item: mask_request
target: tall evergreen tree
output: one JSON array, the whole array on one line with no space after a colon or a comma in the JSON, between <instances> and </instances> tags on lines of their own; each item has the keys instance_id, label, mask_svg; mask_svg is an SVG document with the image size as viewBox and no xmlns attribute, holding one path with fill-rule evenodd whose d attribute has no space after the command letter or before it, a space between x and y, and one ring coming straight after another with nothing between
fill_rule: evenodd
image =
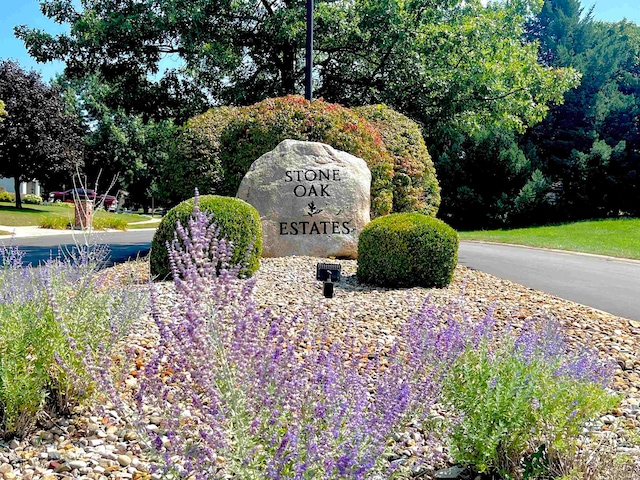
<instances>
[{"instance_id":1,"label":"tall evergreen tree","mask_svg":"<svg viewBox=\"0 0 640 480\"><path fill-rule=\"evenodd\" d=\"M640 217L640 27L634 23L621 22L610 26L601 35L616 34L626 41L629 55L617 73L599 93L597 101L597 126L600 137L610 145L617 145L616 153L610 161L609 178L613 185L608 197L609 203L609 211L613 214L623 213Z\"/></svg>"},{"instance_id":2,"label":"tall evergreen tree","mask_svg":"<svg viewBox=\"0 0 640 480\"><path fill-rule=\"evenodd\" d=\"M537 40L540 46L538 55L542 64L549 66L572 64L579 66L584 66L583 56L586 50L592 47L594 42L593 31L593 7L585 13L580 0L545 0L541 10L536 16L529 19L527 27L527 35L530 40Z\"/></svg>"},{"instance_id":3,"label":"tall evergreen tree","mask_svg":"<svg viewBox=\"0 0 640 480\"><path fill-rule=\"evenodd\" d=\"M469 134L460 133L456 137L457 141L448 146L442 151L435 150L431 152L438 157L437 171L442 193L442 199L439 216L456 228L462 229L500 228L509 225L541 221L542 209L549 182L540 171L534 168L530 158L532 153L518 144L518 136L514 131L504 128L495 127L482 129Z\"/></svg>"},{"instance_id":4,"label":"tall evergreen tree","mask_svg":"<svg viewBox=\"0 0 640 480\"><path fill-rule=\"evenodd\" d=\"M624 138L620 135L607 134L605 126L612 121L612 114L617 117L631 114L620 102L633 102L625 92L621 79L634 75L631 71L637 60L638 42L636 26L625 22L614 24L594 21L591 9L585 13L578 0L546 0L542 10L528 26L529 37L540 42L540 61L550 66L574 68L582 73L581 85L565 94L565 103L553 107L545 119L526 134L526 140L535 146L540 169L561 189L557 206L566 220L611 215L618 211L612 196L617 187L612 175L612 164L620 165L626 146L620 143ZM616 106L623 108L614 114Z\"/></svg>"}]
</instances>

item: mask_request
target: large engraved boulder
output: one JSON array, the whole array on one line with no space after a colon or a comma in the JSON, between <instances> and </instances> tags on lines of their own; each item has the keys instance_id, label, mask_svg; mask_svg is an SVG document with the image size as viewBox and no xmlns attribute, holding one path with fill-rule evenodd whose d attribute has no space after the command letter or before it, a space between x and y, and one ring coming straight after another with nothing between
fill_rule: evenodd
<instances>
[{"instance_id":1,"label":"large engraved boulder","mask_svg":"<svg viewBox=\"0 0 640 480\"><path fill-rule=\"evenodd\" d=\"M254 206L260 214L263 230L263 257L273 257L300 255L327 257L356 258L359 231L370 221L370 192L371 174L364 160L322 143L290 140L284 140L273 150L263 155L254 162L240 184L237 196Z\"/></svg>"}]
</instances>

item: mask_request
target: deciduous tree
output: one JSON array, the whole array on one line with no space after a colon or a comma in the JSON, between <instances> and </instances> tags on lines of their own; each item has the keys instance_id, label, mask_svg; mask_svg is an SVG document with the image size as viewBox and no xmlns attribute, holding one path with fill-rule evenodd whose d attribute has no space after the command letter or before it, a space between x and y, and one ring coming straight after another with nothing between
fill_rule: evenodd
<instances>
[{"instance_id":1,"label":"deciduous tree","mask_svg":"<svg viewBox=\"0 0 640 480\"><path fill-rule=\"evenodd\" d=\"M91 187L97 182L103 187L112 187L109 193L116 194L117 188L129 192L129 201L146 209L151 205L151 197L158 197L154 194L160 166L166 163L176 130L172 120L155 120L146 118L141 114L127 113L123 107L110 108L108 102L115 88L94 74L82 79L70 79L62 77L56 79L56 85L69 94L68 102L73 105L73 110L82 123L88 126L84 137L85 149L83 174Z\"/></svg>"},{"instance_id":2,"label":"deciduous tree","mask_svg":"<svg viewBox=\"0 0 640 480\"><path fill-rule=\"evenodd\" d=\"M61 91L57 88L45 84L38 73L25 71L14 61L0 61L0 96L5 103L7 115L0 124L0 176L14 178L16 195L16 207L21 209L20 182L36 180L45 181L49 175L61 172L68 172L70 176L82 159L82 127L75 116L69 113Z\"/></svg>"},{"instance_id":3,"label":"deciduous tree","mask_svg":"<svg viewBox=\"0 0 640 480\"><path fill-rule=\"evenodd\" d=\"M316 8L316 95L348 105L385 103L423 123L434 137L441 135L429 129L447 123L472 129L490 122L521 129L542 119L549 102L562 101L562 94L578 80L573 70L546 67L537 63L537 46L522 41L524 21L541 7L541 0L519 0L491 3L485 8L479 0L350 0L343 2L321 1ZM264 98L302 92L305 33L305 0L246 0L213 2L209 0L172 0L136 2L129 0L82 0L79 10L71 0L42 0L44 15L71 26L70 33L55 36L23 25L15 31L38 61L64 60L67 76L82 77L96 73L115 87L110 107L122 107L127 112L181 120L176 106L200 108L203 98L221 104L251 104ZM166 57L177 60L178 69L162 72Z\"/></svg>"}]
</instances>

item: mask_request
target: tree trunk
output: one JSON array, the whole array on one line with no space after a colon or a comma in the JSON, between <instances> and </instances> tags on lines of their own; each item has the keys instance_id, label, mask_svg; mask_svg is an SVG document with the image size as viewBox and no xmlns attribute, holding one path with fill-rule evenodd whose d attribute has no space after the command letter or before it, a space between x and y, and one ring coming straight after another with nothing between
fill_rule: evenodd
<instances>
[{"instance_id":1,"label":"tree trunk","mask_svg":"<svg viewBox=\"0 0 640 480\"><path fill-rule=\"evenodd\" d=\"M14 179L15 199L15 204L18 209L22 208L22 205L20 193L20 183L21 183L18 176L15 176Z\"/></svg>"}]
</instances>

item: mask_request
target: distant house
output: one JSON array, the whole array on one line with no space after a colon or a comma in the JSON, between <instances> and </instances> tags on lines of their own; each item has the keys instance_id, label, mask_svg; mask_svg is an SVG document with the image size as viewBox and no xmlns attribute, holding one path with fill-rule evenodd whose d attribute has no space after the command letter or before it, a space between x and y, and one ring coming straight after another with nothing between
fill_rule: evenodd
<instances>
[{"instance_id":1,"label":"distant house","mask_svg":"<svg viewBox=\"0 0 640 480\"><path fill-rule=\"evenodd\" d=\"M42 190L40 185L38 181L34 180L35 181L23 182L20 183L20 195L33 194L41 196L42 194ZM14 182L14 178L0 178L0 187L2 187L8 192L15 193Z\"/></svg>"}]
</instances>

